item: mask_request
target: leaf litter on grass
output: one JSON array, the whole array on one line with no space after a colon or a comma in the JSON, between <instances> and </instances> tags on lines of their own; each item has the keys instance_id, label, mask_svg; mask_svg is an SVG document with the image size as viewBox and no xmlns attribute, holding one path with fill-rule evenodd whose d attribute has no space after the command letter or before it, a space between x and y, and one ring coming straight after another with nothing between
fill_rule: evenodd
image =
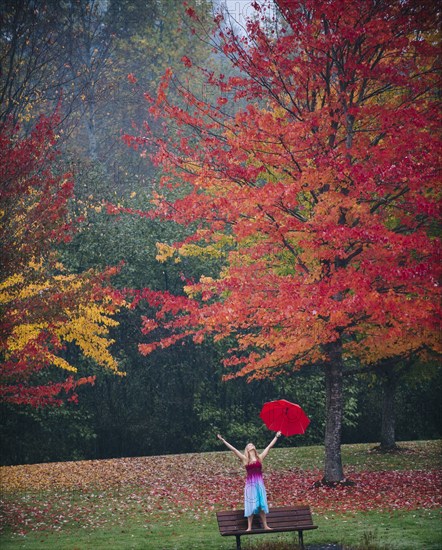
<instances>
[{"instance_id":1,"label":"leaf litter on grass","mask_svg":"<svg viewBox=\"0 0 442 550\"><path fill-rule=\"evenodd\" d=\"M146 522L168 517L174 519L184 514L197 521L222 508L242 508L243 476L242 466L226 453L192 454L42 464L4 467L0 469L3 490L1 518L2 530L6 527L15 534L25 534L30 531L61 530L77 524L86 529L112 524L123 524L129 517ZM333 488L314 485L322 476L320 469L275 468L269 463L265 476L269 500L273 506L301 503L309 504L314 512L326 513L332 511L338 513L378 510L434 509L442 505L442 473L441 469L361 471L353 465L345 470L354 485Z\"/></svg>"}]
</instances>

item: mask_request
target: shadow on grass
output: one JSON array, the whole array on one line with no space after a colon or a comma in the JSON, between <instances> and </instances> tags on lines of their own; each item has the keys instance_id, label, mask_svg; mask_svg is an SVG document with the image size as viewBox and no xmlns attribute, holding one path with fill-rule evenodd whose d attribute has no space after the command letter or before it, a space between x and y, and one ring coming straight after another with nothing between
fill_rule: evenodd
<instances>
[{"instance_id":1,"label":"shadow on grass","mask_svg":"<svg viewBox=\"0 0 442 550\"><path fill-rule=\"evenodd\" d=\"M305 550L390 550L385 546L378 543L376 534L372 531L363 532L362 542L356 546L349 546L344 544L334 543L310 544L305 544ZM300 547L296 545L294 547L292 542L286 541L261 541L256 544L253 543L245 546L244 550L293 550L294 548L299 549Z\"/></svg>"}]
</instances>

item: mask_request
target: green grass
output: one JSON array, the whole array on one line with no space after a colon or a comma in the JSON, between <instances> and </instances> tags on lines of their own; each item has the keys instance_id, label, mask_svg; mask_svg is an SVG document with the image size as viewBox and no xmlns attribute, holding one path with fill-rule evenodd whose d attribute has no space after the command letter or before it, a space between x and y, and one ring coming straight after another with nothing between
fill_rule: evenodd
<instances>
[{"instance_id":1,"label":"green grass","mask_svg":"<svg viewBox=\"0 0 442 550\"><path fill-rule=\"evenodd\" d=\"M439 439L432 441L416 441L399 443L400 452L394 453L377 453L375 444L355 444L342 446L342 461L345 468L353 468L358 471L363 470L367 471L390 470L434 469L442 467L442 443ZM308 447L273 449L267 460L266 467L277 469L299 468L304 470L317 469L322 469L324 462L324 446L311 446Z\"/></svg>"},{"instance_id":2,"label":"green grass","mask_svg":"<svg viewBox=\"0 0 442 550\"><path fill-rule=\"evenodd\" d=\"M5 482L2 497L5 508L20 504L27 514L21 524L26 526L22 534L7 525L0 539L0 549L105 550L133 549L172 550L219 550L235 548L235 537L222 538L219 534L214 511L206 509L203 495L195 509L180 510L179 505L163 504L163 509L149 507L145 497L148 493L136 492L140 479L119 485L97 487L93 483L78 487L63 488L55 485L41 490L34 479L26 477L30 470L19 468L2 472L12 476L21 472L25 474L26 486L35 484L34 488L15 490ZM416 510L373 510L353 513L313 512L314 521L319 529L303 534L306 545L337 543L344 545L345 549L368 550L440 550L442 546L442 524L439 510L433 508ZM391 454L372 452L373 444L343 445L342 452L345 471L416 470L435 470L441 467L442 441L402 443L403 452ZM323 447L313 447L273 449L266 463L266 471L314 470L323 468ZM179 457L159 457L161 466L173 469L173 465L194 464L194 469L182 475L198 475L205 464L221 466L228 471L236 471L237 465L231 453L219 452ZM274 534L242 537L243 550L287 550L297 539L296 534ZM63 512L65 517L52 527L39 530L39 517L35 515L34 509L46 513L46 503L52 503L48 512L54 517ZM92 467L86 463L67 463L57 471L58 480L76 468L83 472ZM122 471L111 468L130 468L131 458L106 465L118 477ZM97 474L105 469L105 465L94 463Z\"/></svg>"},{"instance_id":3,"label":"green grass","mask_svg":"<svg viewBox=\"0 0 442 550\"><path fill-rule=\"evenodd\" d=\"M235 537L222 538L219 534L214 516L212 514L203 520L197 520L186 517L169 523L165 517L163 521L146 522L140 517L122 526L91 530L71 526L61 533L31 533L23 537L4 537L1 543L2 550L15 549L41 550L45 549L68 550L124 550L128 549L177 550L219 550L235 548ZM341 543L350 548L381 550L440 550L442 541L442 526L439 513L434 511L414 511L387 513L372 512L344 515L314 516L315 523L319 526L318 530L304 533L305 545L325 543ZM269 550L287 547L288 542L292 543L297 540L296 534L274 534L241 538L243 549Z\"/></svg>"}]
</instances>

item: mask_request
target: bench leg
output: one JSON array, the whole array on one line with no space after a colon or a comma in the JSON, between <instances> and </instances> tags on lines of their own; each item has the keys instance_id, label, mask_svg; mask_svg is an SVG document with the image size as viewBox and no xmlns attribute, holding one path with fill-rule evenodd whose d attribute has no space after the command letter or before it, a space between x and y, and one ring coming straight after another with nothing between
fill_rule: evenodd
<instances>
[{"instance_id":1,"label":"bench leg","mask_svg":"<svg viewBox=\"0 0 442 550\"><path fill-rule=\"evenodd\" d=\"M302 550L304 550L303 532L304 531L298 531L299 545L301 549Z\"/></svg>"},{"instance_id":2,"label":"bench leg","mask_svg":"<svg viewBox=\"0 0 442 550\"><path fill-rule=\"evenodd\" d=\"M236 550L241 550L241 544L240 535L235 535L236 537Z\"/></svg>"}]
</instances>

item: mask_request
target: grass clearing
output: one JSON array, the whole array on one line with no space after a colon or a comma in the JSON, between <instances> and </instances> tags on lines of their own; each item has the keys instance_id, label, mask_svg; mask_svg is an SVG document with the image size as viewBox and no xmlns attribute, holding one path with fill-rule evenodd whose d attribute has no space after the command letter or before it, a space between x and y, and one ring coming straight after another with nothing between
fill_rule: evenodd
<instances>
[{"instance_id":1,"label":"grass clearing","mask_svg":"<svg viewBox=\"0 0 442 550\"><path fill-rule=\"evenodd\" d=\"M177 550L235 550L235 537L220 537L214 515L210 515L202 521L187 516L172 522L165 517L149 523L145 517L134 518L121 526L111 526L95 529L70 526L58 532L33 532L23 536L14 536L4 537L1 542L2 550L16 549L37 550L49 549L64 550L124 550L128 549ZM338 543L350 548L365 550L437 550L441 549L442 533L442 525L438 511L419 511L400 512L372 512L353 514L314 515L314 521L319 527L317 531L306 532L304 536L306 547L314 545ZM296 533L284 534L270 534L242 538L243 550L282 550L297 541Z\"/></svg>"},{"instance_id":2,"label":"grass clearing","mask_svg":"<svg viewBox=\"0 0 442 550\"><path fill-rule=\"evenodd\" d=\"M2 549L106 550L123 549L231 549L235 548L235 537L222 538L219 534L215 516L216 509L242 508L243 471L230 452L208 453L33 465L0 468L2 479L2 529L0 543ZM270 503L274 505L306 501L310 504L318 530L304 533L306 545L340 543L347 549L368 550L439 550L442 546L442 524L440 516L441 492L441 441L401 443L406 450L399 453L383 455L372 451L373 445L344 445L342 451L346 473L357 481L357 487L343 490L313 489L312 482L320 477L324 451L322 447L285 448L273 450L265 464ZM275 534L242 538L243 550L284 550L297 539L297 534Z\"/></svg>"},{"instance_id":3,"label":"grass clearing","mask_svg":"<svg viewBox=\"0 0 442 550\"><path fill-rule=\"evenodd\" d=\"M346 470L357 471L401 470L424 469L437 469L442 467L442 440L432 441L415 441L399 443L400 452L392 453L380 453L375 450L376 444L354 444L342 446L342 461ZM297 447L273 449L266 461L266 468L282 469L299 468L305 470L323 469L324 459L324 446L311 446L309 447Z\"/></svg>"}]
</instances>

